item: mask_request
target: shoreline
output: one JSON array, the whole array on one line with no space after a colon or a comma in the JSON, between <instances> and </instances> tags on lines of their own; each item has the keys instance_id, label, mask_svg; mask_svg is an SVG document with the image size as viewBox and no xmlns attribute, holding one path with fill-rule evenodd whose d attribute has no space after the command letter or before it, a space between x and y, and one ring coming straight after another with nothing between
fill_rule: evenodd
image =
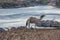
<instances>
[{"instance_id":1,"label":"shoreline","mask_svg":"<svg viewBox=\"0 0 60 40\"><path fill-rule=\"evenodd\" d=\"M29 29L34 30L32 29L37 30L60 30L60 27L40 27L32 28L34 27L26 28L26 26L21 26L19 27L13 27L9 28L5 27L6 28L0 28L0 33L10 31L8 30L13 30L24 29Z\"/></svg>"},{"instance_id":2,"label":"shoreline","mask_svg":"<svg viewBox=\"0 0 60 40\"><path fill-rule=\"evenodd\" d=\"M20 28L16 28L18 29L10 30L9 30L5 32L0 33L0 40L8 40L6 39L11 40L56 40L60 39L60 35L59 37L60 33L60 31L59 33L60 29L32 29Z\"/></svg>"}]
</instances>

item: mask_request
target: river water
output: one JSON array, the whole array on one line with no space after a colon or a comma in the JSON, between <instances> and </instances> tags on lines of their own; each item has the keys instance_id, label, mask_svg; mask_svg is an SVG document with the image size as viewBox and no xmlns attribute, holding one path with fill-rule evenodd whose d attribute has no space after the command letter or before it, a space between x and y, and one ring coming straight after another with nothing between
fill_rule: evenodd
<instances>
[{"instance_id":1,"label":"river water","mask_svg":"<svg viewBox=\"0 0 60 40\"><path fill-rule=\"evenodd\" d=\"M56 18L54 19L59 21L60 17L60 9L52 6L34 6L32 7L17 8L7 9L0 9L0 27L4 28L5 27L11 28L12 27L25 26L26 21L29 17L33 16L38 18L43 14L52 14L50 15L45 15L47 16L43 19L48 20L54 20L52 19Z\"/></svg>"}]
</instances>

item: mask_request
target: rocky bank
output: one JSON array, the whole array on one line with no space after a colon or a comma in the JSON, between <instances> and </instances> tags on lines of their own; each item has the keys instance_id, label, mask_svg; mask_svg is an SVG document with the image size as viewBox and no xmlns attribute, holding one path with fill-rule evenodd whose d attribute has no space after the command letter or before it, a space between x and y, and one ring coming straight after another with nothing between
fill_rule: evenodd
<instances>
[{"instance_id":1,"label":"rocky bank","mask_svg":"<svg viewBox=\"0 0 60 40\"><path fill-rule=\"evenodd\" d=\"M24 28L19 28L15 29L11 29L5 32L1 32L0 35L0 40L60 40L60 29L38 29L28 28L30 29Z\"/></svg>"}]
</instances>

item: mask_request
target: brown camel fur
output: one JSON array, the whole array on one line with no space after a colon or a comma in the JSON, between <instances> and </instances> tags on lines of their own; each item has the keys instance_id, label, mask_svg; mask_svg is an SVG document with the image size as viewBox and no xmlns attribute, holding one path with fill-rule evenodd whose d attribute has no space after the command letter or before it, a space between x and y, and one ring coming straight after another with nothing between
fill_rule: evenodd
<instances>
[{"instance_id":1,"label":"brown camel fur","mask_svg":"<svg viewBox=\"0 0 60 40\"><path fill-rule=\"evenodd\" d=\"M36 28L36 23L40 22L44 17L46 15L41 15L41 17L39 19L34 17L30 17L26 22L26 28L27 26L30 27L30 23L34 23Z\"/></svg>"}]
</instances>

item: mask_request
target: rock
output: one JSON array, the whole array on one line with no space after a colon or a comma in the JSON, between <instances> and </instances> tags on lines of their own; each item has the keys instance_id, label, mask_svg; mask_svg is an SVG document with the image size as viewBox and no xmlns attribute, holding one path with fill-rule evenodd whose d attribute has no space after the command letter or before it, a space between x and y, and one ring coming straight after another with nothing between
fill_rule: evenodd
<instances>
[{"instance_id":1,"label":"rock","mask_svg":"<svg viewBox=\"0 0 60 40\"><path fill-rule=\"evenodd\" d=\"M2 28L0 28L0 32L4 32L6 31Z\"/></svg>"},{"instance_id":2,"label":"rock","mask_svg":"<svg viewBox=\"0 0 60 40\"><path fill-rule=\"evenodd\" d=\"M46 20L45 22L44 20L39 22L36 24L38 27L60 27L60 22L51 20Z\"/></svg>"},{"instance_id":3,"label":"rock","mask_svg":"<svg viewBox=\"0 0 60 40\"><path fill-rule=\"evenodd\" d=\"M11 30L17 29L16 28L16 27L12 27Z\"/></svg>"},{"instance_id":4,"label":"rock","mask_svg":"<svg viewBox=\"0 0 60 40\"><path fill-rule=\"evenodd\" d=\"M26 26L21 26L16 29L21 28L26 28Z\"/></svg>"}]
</instances>

